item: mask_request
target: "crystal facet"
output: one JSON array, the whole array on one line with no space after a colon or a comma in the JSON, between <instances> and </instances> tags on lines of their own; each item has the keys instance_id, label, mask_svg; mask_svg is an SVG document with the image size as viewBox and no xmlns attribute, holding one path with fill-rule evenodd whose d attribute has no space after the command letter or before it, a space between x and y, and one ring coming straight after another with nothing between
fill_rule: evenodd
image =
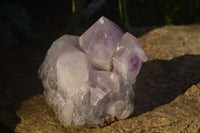
<instances>
[{"instance_id":1,"label":"crystal facet","mask_svg":"<svg viewBox=\"0 0 200 133\"><path fill-rule=\"evenodd\" d=\"M117 48L113 58L114 70L116 72L121 74L125 79L130 80L132 84L135 82L137 74L138 74L141 67L143 61L146 61L146 57L147 58L142 48L142 46L140 42L132 35L129 33L125 33L122 38Z\"/></svg>"},{"instance_id":2,"label":"crystal facet","mask_svg":"<svg viewBox=\"0 0 200 133\"><path fill-rule=\"evenodd\" d=\"M106 18L105 17L101 17L96 23L89 28L86 32L81 35L79 39L81 48L83 49L88 56L90 56L90 60L92 64L96 67L100 69L103 69L108 71L111 69L112 61L112 56L120 40L123 35L123 33L119 27L115 24Z\"/></svg>"},{"instance_id":3,"label":"crystal facet","mask_svg":"<svg viewBox=\"0 0 200 133\"><path fill-rule=\"evenodd\" d=\"M44 61L39 70L39 76L42 81L44 88L44 94L48 103L54 110L59 120L68 125L74 126L93 125L99 124L103 125L108 117L112 121L114 121L116 116L119 119L125 119L133 113L134 107L134 93L132 87L136 80L136 78L142 65L142 62L146 60L146 56L139 41L131 34L122 32L119 27L105 17L102 17L84 33L79 38L78 36L64 35L54 42L48 51Z\"/></svg>"}]
</instances>

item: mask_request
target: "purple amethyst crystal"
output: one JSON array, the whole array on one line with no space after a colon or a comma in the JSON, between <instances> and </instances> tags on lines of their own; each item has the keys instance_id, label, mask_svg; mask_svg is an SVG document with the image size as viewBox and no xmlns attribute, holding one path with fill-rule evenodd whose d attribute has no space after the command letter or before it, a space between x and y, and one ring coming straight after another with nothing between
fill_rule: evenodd
<instances>
[{"instance_id":1,"label":"purple amethyst crystal","mask_svg":"<svg viewBox=\"0 0 200 133\"><path fill-rule=\"evenodd\" d=\"M107 70L108 72L111 68L112 62L112 57L120 40L123 35L123 33L119 27L115 24L106 18L104 17L102 17L93 25L84 33L80 36L79 40L81 48L83 49L88 56L90 56L90 60L92 65L100 69Z\"/></svg>"},{"instance_id":2,"label":"purple amethyst crystal","mask_svg":"<svg viewBox=\"0 0 200 133\"><path fill-rule=\"evenodd\" d=\"M127 80L130 80L132 84L135 82L137 74L138 74L141 67L143 61L146 61L146 56L143 50L142 51L142 46L140 42L132 35L129 33L125 33L121 39L121 40L115 52L113 57L114 71L118 73L124 78Z\"/></svg>"},{"instance_id":3,"label":"purple amethyst crystal","mask_svg":"<svg viewBox=\"0 0 200 133\"><path fill-rule=\"evenodd\" d=\"M143 61L146 61L146 56L139 41L132 35L128 33L123 33L118 26L106 18L102 17L84 33L79 37L77 36L65 35L56 40L52 45L48 51L44 61L39 70L39 76L42 81L44 88L44 95L49 105L52 106L59 120L68 125L74 126L93 125L100 124L101 126L105 122L105 118L109 118L112 122L116 116L119 119L125 119L133 113L134 107L134 93L132 89L132 86L135 82Z\"/></svg>"}]
</instances>

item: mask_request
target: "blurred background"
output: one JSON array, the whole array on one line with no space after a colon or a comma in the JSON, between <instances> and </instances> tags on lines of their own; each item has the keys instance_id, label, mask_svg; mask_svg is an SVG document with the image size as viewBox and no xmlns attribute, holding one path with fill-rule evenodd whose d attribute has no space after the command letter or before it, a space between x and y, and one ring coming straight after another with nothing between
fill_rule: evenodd
<instances>
[{"instance_id":1,"label":"blurred background","mask_svg":"<svg viewBox=\"0 0 200 133\"><path fill-rule=\"evenodd\" d=\"M0 3L0 131L7 132L13 132L16 126L20 121L16 114L17 110L19 110L23 101L26 100L32 96L43 92L41 82L38 78L37 71L45 56L47 50L51 45L54 40L65 34L80 35L96 21L100 16L105 16L120 26L124 31L128 31L138 37L139 37L151 30L166 25L179 25L200 24L200 0L128 0L47 0L1 0Z\"/></svg>"},{"instance_id":2,"label":"blurred background","mask_svg":"<svg viewBox=\"0 0 200 133\"><path fill-rule=\"evenodd\" d=\"M97 0L47 0L49 1L41 0L40 1L36 0L32 1L28 0L1 0L0 5L0 53L5 53L14 47L24 44L28 45L32 44L34 45L38 44L41 46L45 46L49 47L52 41L64 34L70 34L79 35L82 33L100 17L103 16L107 17L116 23L122 28L126 31L132 32L139 36L143 33L138 33L137 29L142 27L145 30L152 29L153 27L157 27L165 25L175 25L198 24L200 23L200 0L186 0L182 1L176 0L170 0L166 1L162 0ZM45 42L48 40L47 44L41 44L41 40Z\"/></svg>"}]
</instances>

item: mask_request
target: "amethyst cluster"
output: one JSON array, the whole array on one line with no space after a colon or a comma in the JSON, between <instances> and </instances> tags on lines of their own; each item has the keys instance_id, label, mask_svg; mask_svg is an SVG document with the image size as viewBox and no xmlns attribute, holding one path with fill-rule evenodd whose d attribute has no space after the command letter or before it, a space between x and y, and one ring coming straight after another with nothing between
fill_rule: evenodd
<instances>
[{"instance_id":1,"label":"amethyst cluster","mask_svg":"<svg viewBox=\"0 0 200 133\"><path fill-rule=\"evenodd\" d=\"M146 60L146 56L139 41L135 37L129 33L124 34L118 26L106 18L102 16L98 21L93 24L87 31L80 36L65 35L54 41L52 45L48 51L44 61L39 70L39 76L42 81L44 88L44 94L48 103L54 110L59 120L68 125L74 126L91 125L100 124L102 126L106 119L112 121L117 118L120 119L125 119L133 113L134 107L134 93L132 88L144 60Z\"/></svg>"}]
</instances>

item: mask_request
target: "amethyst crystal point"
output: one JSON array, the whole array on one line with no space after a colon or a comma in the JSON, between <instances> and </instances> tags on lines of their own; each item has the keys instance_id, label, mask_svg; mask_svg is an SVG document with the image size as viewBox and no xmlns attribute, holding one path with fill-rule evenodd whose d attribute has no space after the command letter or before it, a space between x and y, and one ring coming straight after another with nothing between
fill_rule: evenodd
<instances>
[{"instance_id":1,"label":"amethyst crystal point","mask_svg":"<svg viewBox=\"0 0 200 133\"><path fill-rule=\"evenodd\" d=\"M96 23L89 28L86 32L81 35L79 39L81 48L83 49L88 56L90 56L90 60L92 64L96 67L100 69L103 69L109 71L111 68L112 60L112 56L116 48L118 43L123 35L123 33L119 27L115 24L106 18L105 17L101 17Z\"/></svg>"},{"instance_id":2,"label":"amethyst crystal point","mask_svg":"<svg viewBox=\"0 0 200 133\"><path fill-rule=\"evenodd\" d=\"M94 125L99 124L103 125L107 117L110 121L114 121L114 117L121 119L125 119L133 113L134 107L133 103L134 93L131 85L135 83L137 74L138 74L142 64L142 62L146 60L146 56L139 41L135 37L128 33L123 34L119 27L105 17L101 17L95 24L79 37L78 36L64 35L54 42L48 51L44 61L39 70L39 76L42 81L44 88L44 95L49 105L52 106L60 121L64 122L65 124L73 126Z\"/></svg>"},{"instance_id":3,"label":"amethyst crystal point","mask_svg":"<svg viewBox=\"0 0 200 133\"><path fill-rule=\"evenodd\" d=\"M146 61L147 58L142 48L142 46L140 42L133 36L129 33L125 33L122 38L117 48L113 58L114 70L116 72L122 75L125 79L130 80L132 84L135 82L137 74L138 74L141 67L143 61Z\"/></svg>"}]
</instances>

